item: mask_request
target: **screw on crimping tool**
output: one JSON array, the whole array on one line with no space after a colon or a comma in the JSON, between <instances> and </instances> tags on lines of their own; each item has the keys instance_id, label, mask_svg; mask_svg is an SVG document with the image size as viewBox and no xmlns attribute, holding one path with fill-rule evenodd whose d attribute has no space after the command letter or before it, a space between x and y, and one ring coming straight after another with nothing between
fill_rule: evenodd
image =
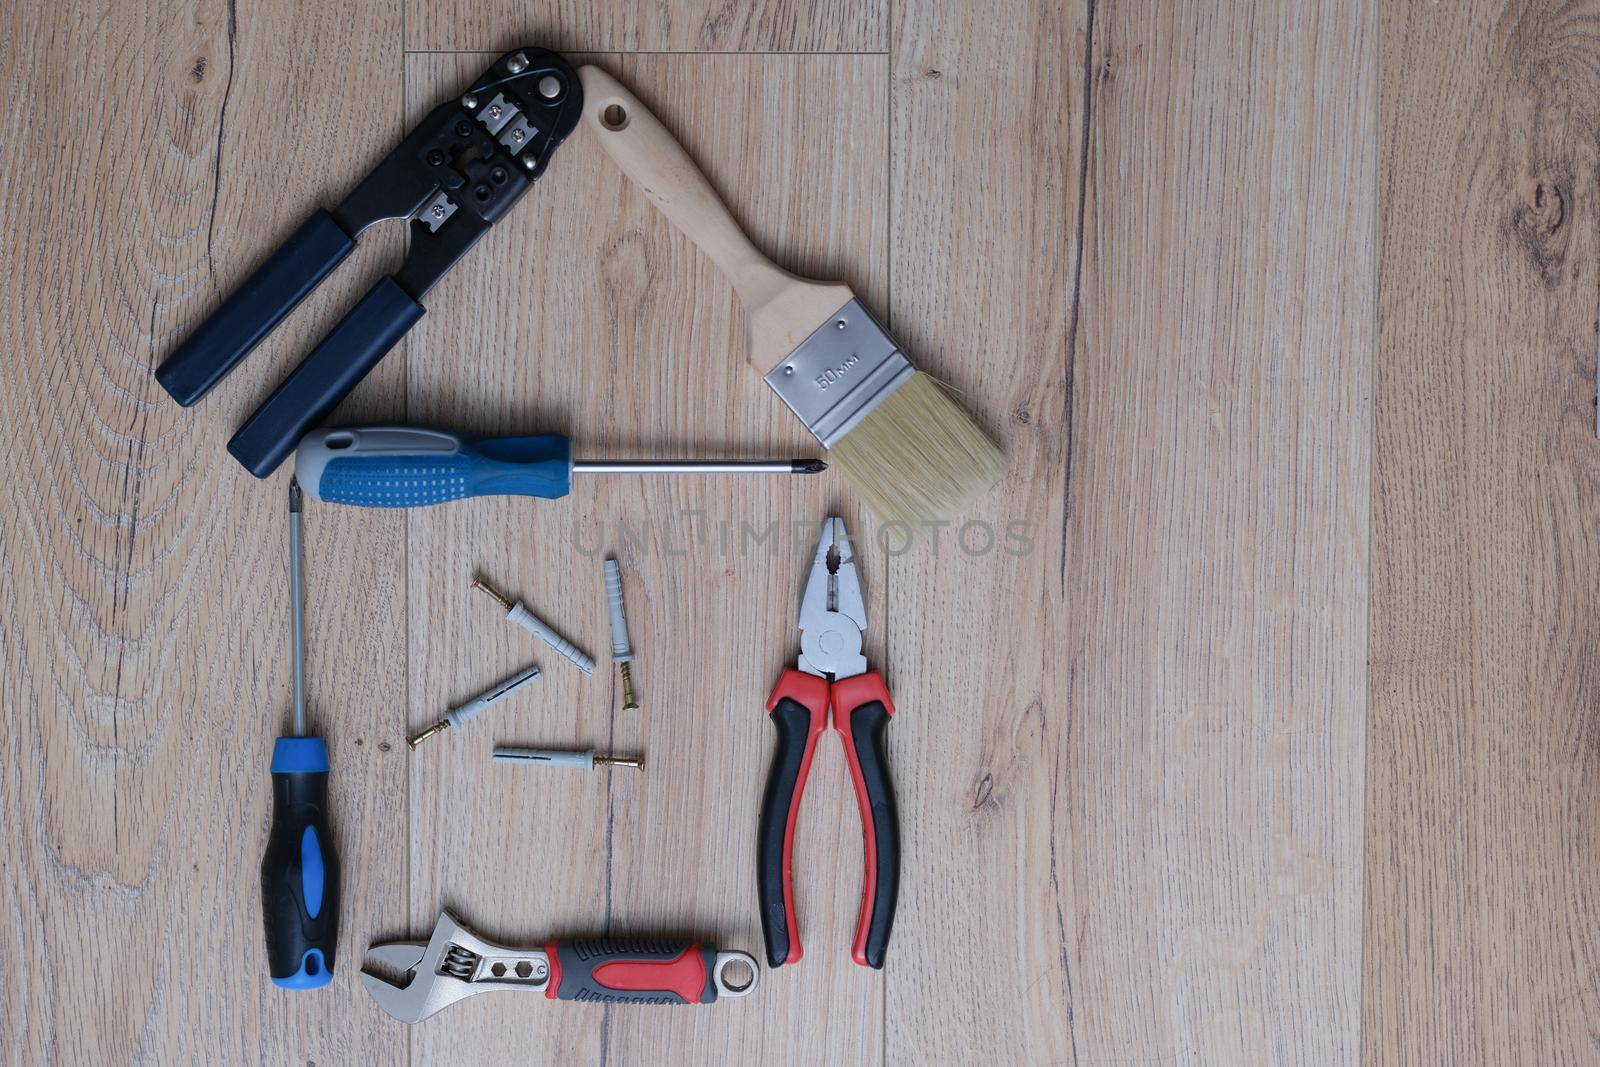
<instances>
[{"instance_id":1,"label":"screw on crimping tool","mask_svg":"<svg viewBox=\"0 0 1600 1067\"><path fill-rule=\"evenodd\" d=\"M305 433L328 414L426 312L421 299L536 181L581 114L582 90L578 76L560 55L528 46L502 55L461 95L432 110L333 212L318 209L156 369L157 380L182 406L196 403L282 321L355 247L360 233L382 220L410 218L410 249L398 271L382 278L264 402L228 442L229 451L258 478L273 472Z\"/></svg>"}]
</instances>

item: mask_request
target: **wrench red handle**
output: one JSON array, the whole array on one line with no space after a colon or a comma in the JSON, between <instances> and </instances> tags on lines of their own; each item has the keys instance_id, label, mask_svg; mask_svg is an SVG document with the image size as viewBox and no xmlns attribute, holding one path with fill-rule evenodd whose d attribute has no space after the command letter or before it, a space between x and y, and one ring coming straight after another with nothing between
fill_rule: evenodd
<instances>
[{"instance_id":1,"label":"wrench red handle","mask_svg":"<svg viewBox=\"0 0 1600 1067\"><path fill-rule=\"evenodd\" d=\"M717 950L693 942L635 938L613 938L550 942L545 947L551 970L546 996L551 999L617 1003L686 1004L714 1002L718 997L714 978Z\"/></svg>"},{"instance_id":2,"label":"wrench red handle","mask_svg":"<svg viewBox=\"0 0 1600 1067\"><path fill-rule=\"evenodd\" d=\"M758 897L769 966L799 961L803 955L793 894L793 843L796 820L818 737L825 729L828 717L829 684L823 679L789 667L782 673L767 702L768 714L777 731L777 744L769 770L758 826Z\"/></svg>"},{"instance_id":3,"label":"wrench red handle","mask_svg":"<svg viewBox=\"0 0 1600 1067\"><path fill-rule=\"evenodd\" d=\"M832 688L833 726L842 738L858 801L864 837L863 891L852 955L857 964L881 969L897 906L900 863L900 845L897 809L884 746L886 728L895 709L881 675L876 670L834 683Z\"/></svg>"}]
</instances>

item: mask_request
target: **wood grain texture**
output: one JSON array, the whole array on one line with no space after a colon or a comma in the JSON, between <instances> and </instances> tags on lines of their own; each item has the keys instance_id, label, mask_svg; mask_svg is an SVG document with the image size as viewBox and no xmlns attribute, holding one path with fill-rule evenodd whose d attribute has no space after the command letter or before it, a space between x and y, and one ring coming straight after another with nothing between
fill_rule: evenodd
<instances>
[{"instance_id":1,"label":"wood grain texture","mask_svg":"<svg viewBox=\"0 0 1600 1067\"><path fill-rule=\"evenodd\" d=\"M416 752L412 777L412 928L425 930L444 904L492 937L541 939L552 934L690 933L759 953L754 883L755 813L773 736L762 706L780 670L798 652L798 592L822 516L837 507L855 523L858 509L836 478L592 478L562 501L482 501L412 513L410 527L412 725L433 720L443 708L530 660L547 668L530 693ZM575 136L523 205L455 271L411 341L410 412L418 420L486 434L568 431L579 455L810 456L818 447L744 363L744 326L731 285L626 179L590 136ZM611 70L681 136L753 233L799 271L844 271L867 293L884 292L887 161L879 136L887 121L883 57L617 56L573 56ZM773 1047L810 1049L820 1063L872 1060L881 1044L881 1002L872 995L874 977L849 962L860 863L855 800L836 744L819 756L801 827L801 903L809 952L803 966L768 974L756 997L700 1011L638 1012L487 997L454 1008L415 1036L421 1063L467 1048L491 1059L644 1062L669 1052L680 1063L757 1058ZM497 617L490 603L467 588L476 567L595 654L601 669L588 679ZM487 762L495 742L647 753L648 771L576 775ZM620 557L642 710L624 713L610 661L601 558ZM486 56L413 56L407 75L412 106L455 91ZM885 571L869 558L864 579L881 599ZM802 102L826 94L839 106L807 109Z\"/></svg>"},{"instance_id":2,"label":"wood grain texture","mask_svg":"<svg viewBox=\"0 0 1600 1067\"><path fill-rule=\"evenodd\" d=\"M930 0L604 0L539 7L443 0L117 6L87 13L25 0L0 7L0 420L14 443L0 452L0 822L12 829L0 870L0 1062L1119 1063L1585 1063L1598 1059L1593 604L1600 600L1600 453L1594 436L1600 3L1396 0L1022 0L1003 9ZM307 998L264 981L257 872L270 801L266 762L289 708L285 474L257 483L223 452L228 432L403 247L400 227L384 227L210 398L179 411L149 377L159 357L316 204L332 204L435 101L456 92L503 46L532 39L605 67L678 135L758 246L787 270L846 282L1007 447L1012 473L955 528L890 553L843 479L588 479L562 502L480 500L401 515L326 507L307 512L311 706L333 749L335 827L347 871L339 981ZM580 130L531 194L430 294L428 315L337 417L406 420L482 433L571 432L579 455L812 455L814 442L744 364L745 324L733 288ZM836 737L819 746L797 844L804 962L766 973L755 997L707 1009L630 1011L504 996L475 998L410 1031L382 1015L353 977L368 942L427 931L442 905L497 941L593 933L687 933L758 952L753 825L773 739L761 703L796 648L795 611L817 519L841 512L857 535L871 621L867 647L899 706L888 736L906 847L899 916L883 974L849 963L860 880L859 818ZM589 679L508 624L468 585L476 569L569 633L601 663ZM544 773L487 761L497 741L646 753L647 772ZM547 670L526 694L409 754L404 733L532 660ZM609 660L600 559L621 557L642 710L624 714Z\"/></svg>"},{"instance_id":3,"label":"wood grain texture","mask_svg":"<svg viewBox=\"0 0 1600 1067\"><path fill-rule=\"evenodd\" d=\"M907 855L897 928L885 974L886 1063L960 1063L981 1047L984 1063L1074 1063L1070 962L1063 921L1086 902L1075 899L1053 836L1064 832L1069 786L1063 764L1076 711L1065 703L1069 688L1063 510L1068 441L1069 353L1084 110L1082 59L1089 23L1089 4L1029 3L1001 20L975 6L914 2L897 5L891 59L893 100L890 329L920 369L947 381L1008 454L1009 475L974 505L959 528L927 532L925 545L892 561L886 615L891 633L884 673L898 706L890 739Z\"/></svg>"},{"instance_id":4,"label":"wood grain texture","mask_svg":"<svg viewBox=\"0 0 1600 1067\"><path fill-rule=\"evenodd\" d=\"M50 4L7 4L0 59L6 89L0 209L7 272L0 281L0 421L13 442L0 455L8 491L0 504L0 625L3 629L5 734L0 762L0 820L7 826L0 1057L8 1062L389 1062L403 1053L404 1035L379 1020L353 982L309 998L286 996L265 982L258 871L270 799L268 764L274 734L287 729L290 702L285 477L257 484L224 453L225 436L297 351L302 351L400 235L379 238L202 406L181 412L149 375L156 361L312 204L349 183L400 130L399 3L373 0L358 30L339 10L132 3L89 19ZM310 694L334 754L338 837L348 879L341 953L346 966L376 916L402 906L405 876L381 852L404 832L401 768L378 751L398 738L390 711L404 667L403 588L389 561L403 548L401 523L370 515L344 528L341 546L315 515L308 521ZM370 383L362 402L402 396L398 363ZM349 93L369 101L361 111L326 106Z\"/></svg>"},{"instance_id":5,"label":"wood grain texture","mask_svg":"<svg viewBox=\"0 0 1600 1067\"><path fill-rule=\"evenodd\" d=\"M989 20L934 27L896 47L898 174L918 176L896 216L894 325L912 349L957 354L983 368L989 410L1011 410L1016 474L994 517L1029 519L1037 554L960 582L913 564L894 586L894 614L925 626L897 633L889 651L907 704L926 706L951 693L980 695L920 735L907 715L898 743L914 745L916 833L970 859L968 872L928 883L907 917L1009 964L951 983L929 954L890 976L890 1045L949 1060L988 1019L1001 1062L1350 1063L1358 1054L1371 322L1375 11L1371 4L1215 3L1200 5L1105 4L1056 24L1019 18L1016 45L984 47ZM1054 47L1056 55L1012 68L1015 92L974 93L961 53ZM986 128L990 150L978 159L928 159L934 130ZM1087 84L1087 159L1047 136L1042 114L1080 114ZM1075 232L1071 180L1083 167L1082 272L1053 250ZM1075 78L1052 87L1047 74L1064 58Z\"/></svg>"},{"instance_id":6,"label":"wood grain texture","mask_svg":"<svg viewBox=\"0 0 1600 1067\"><path fill-rule=\"evenodd\" d=\"M1390 2L1384 14L1381 257L1373 570L1372 676L1365 1002L1367 1059L1385 1063L1593 1063L1600 1054L1595 973L1600 954L1600 891L1596 717L1596 603L1600 601L1600 452L1595 439L1595 191L1600 7L1592 3L1453 6Z\"/></svg>"},{"instance_id":7,"label":"wood grain texture","mask_svg":"<svg viewBox=\"0 0 1600 1067\"><path fill-rule=\"evenodd\" d=\"M1108 1058L1150 1055L1197 1062L1352 1063L1359 1046L1368 540L1372 367L1376 5L1325 3L1219 3L1160 10L1113 4L1096 23L1092 128L1067 580L1086 583L1076 602L1072 702L1080 711L1069 750L1075 794L1068 840L1080 891L1095 894L1071 927L1080 947L1074 990L1082 1045Z\"/></svg>"},{"instance_id":8,"label":"wood grain texture","mask_svg":"<svg viewBox=\"0 0 1600 1067\"><path fill-rule=\"evenodd\" d=\"M862 53L883 51L889 0L575 0L561 0L532 7L512 0L408 0L406 47L414 51L481 50L498 53L528 43L566 52L589 50L644 52Z\"/></svg>"}]
</instances>

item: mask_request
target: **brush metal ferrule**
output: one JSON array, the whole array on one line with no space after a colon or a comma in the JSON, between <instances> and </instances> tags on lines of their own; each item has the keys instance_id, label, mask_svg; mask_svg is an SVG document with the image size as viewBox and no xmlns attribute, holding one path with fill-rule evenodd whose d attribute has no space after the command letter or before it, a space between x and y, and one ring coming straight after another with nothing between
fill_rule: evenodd
<instances>
[{"instance_id":1,"label":"brush metal ferrule","mask_svg":"<svg viewBox=\"0 0 1600 1067\"><path fill-rule=\"evenodd\" d=\"M889 334L857 300L852 300L833 314L764 379L824 447L831 448L895 390L913 375L916 370Z\"/></svg>"}]
</instances>

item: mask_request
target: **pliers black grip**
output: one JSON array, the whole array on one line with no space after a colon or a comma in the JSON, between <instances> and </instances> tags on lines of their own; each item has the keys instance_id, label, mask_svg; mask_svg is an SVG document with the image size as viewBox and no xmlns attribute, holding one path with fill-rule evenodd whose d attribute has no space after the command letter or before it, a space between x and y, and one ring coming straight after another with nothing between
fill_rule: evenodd
<instances>
[{"instance_id":1,"label":"pliers black grip","mask_svg":"<svg viewBox=\"0 0 1600 1067\"><path fill-rule=\"evenodd\" d=\"M380 220L411 218L411 244L399 271L379 280L230 439L228 449L254 475L265 478L289 454L300 437L328 414L426 312L420 299L543 173L557 147L574 128L582 112L582 88L574 71L559 54L526 46L499 57L462 96L431 111L333 212L319 209L275 251L156 370L157 381L183 406L197 402L256 346L355 248L359 234Z\"/></svg>"}]
</instances>

